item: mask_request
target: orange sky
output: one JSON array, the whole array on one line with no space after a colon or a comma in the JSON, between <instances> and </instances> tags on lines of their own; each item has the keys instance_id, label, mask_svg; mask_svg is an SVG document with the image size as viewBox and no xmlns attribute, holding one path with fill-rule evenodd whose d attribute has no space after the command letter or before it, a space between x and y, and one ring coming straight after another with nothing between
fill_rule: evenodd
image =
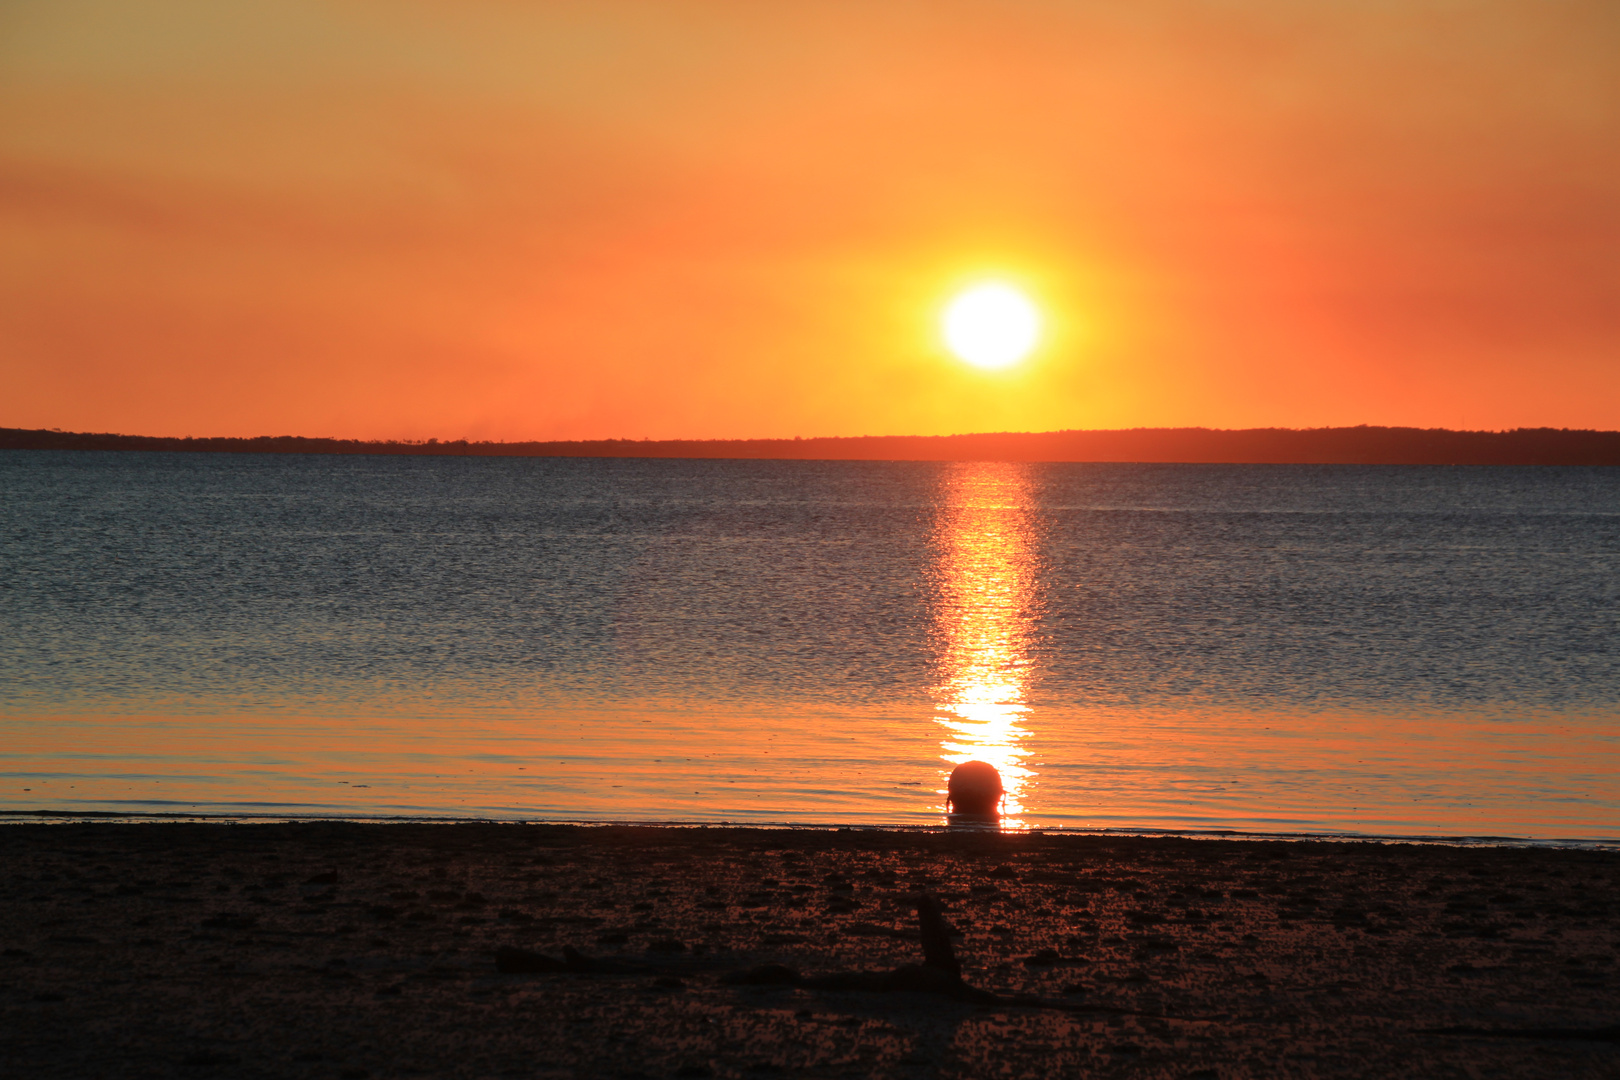
<instances>
[{"instance_id":1,"label":"orange sky","mask_svg":"<svg viewBox=\"0 0 1620 1080\"><path fill-rule=\"evenodd\" d=\"M1620 427L1620 3L1474 0L1109 0L609 2L194 0L12 0L0 17L0 425L172 435L537 438L847 435L1089 427L1389 424L1489 428L1529 425ZM947 356L936 333L937 310L954 288L990 272L1023 284L1047 311L1051 333L1037 355L1010 372L980 373Z\"/></svg>"}]
</instances>

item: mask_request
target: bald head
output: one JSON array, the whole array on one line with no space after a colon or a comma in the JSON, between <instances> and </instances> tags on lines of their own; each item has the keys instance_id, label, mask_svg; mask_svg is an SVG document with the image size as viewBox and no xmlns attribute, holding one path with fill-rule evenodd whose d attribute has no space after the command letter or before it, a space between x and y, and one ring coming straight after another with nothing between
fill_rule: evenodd
<instances>
[{"instance_id":1,"label":"bald head","mask_svg":"<svg viewBox=\"0 0 1620 1080\"><path fill-rule=\"evenodd\" d=\"M947 810L961 814L991 816L997 815L1004 790L1000 775L994 766L982 761L969 761L959 765L952 771L948 783Z\"/></svg>"}]
</instances>

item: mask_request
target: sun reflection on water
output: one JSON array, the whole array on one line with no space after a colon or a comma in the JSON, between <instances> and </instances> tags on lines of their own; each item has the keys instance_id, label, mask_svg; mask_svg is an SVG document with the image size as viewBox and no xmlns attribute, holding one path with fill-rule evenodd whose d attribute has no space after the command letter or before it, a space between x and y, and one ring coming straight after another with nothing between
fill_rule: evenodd
<instances>
[{"instance_id":1,"label":"sun reflection on water","mask_svg":"<svg viewBox=\"0 0 1620 1080\"><path fill-rule=\"evenodd\" d=\"M999 769L1006 790L1002 826L1021 829L1036 777L1028 766L1026 678L1035 567L1027 509L1032 485L1026 467L1018 463L957 463L945 479L946 499L936 534L934 621L940 643L937 661L936 719L943 729L940 807L943 811L944 781L952 767L968 760L984 760Z\"/></svg>"}]
</instances>

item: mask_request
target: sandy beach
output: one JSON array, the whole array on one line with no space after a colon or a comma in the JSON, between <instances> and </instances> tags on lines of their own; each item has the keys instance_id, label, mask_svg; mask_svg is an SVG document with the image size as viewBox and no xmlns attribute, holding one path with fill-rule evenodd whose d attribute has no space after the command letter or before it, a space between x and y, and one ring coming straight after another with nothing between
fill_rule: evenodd
<instances>
[{"instance_id":1,"label":"sandy beach","mask_svg":"<svg viewBox=\"0 0 1620 1080\"><path fill-rule=\"evenodd\" d=\"M12 824L0 829L0 1072L17 1077L749 1077L753 1076L1604 1077L1620 1073L1620 1000L1615 893L1620 854L1606 851L1044 835L526 825L176 824ZM924 964L918 896L933 897L950 925L960 984Z\"/></svg>"}]
</instances>

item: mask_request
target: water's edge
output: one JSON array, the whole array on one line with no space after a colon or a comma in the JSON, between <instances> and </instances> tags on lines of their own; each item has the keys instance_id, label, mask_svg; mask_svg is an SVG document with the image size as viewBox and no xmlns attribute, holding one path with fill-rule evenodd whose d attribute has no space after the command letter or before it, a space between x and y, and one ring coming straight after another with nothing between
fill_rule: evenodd
<instances>
[{"instance_id":1,"label":"water's edge","mask_svg":"<svg viewBox=\"0 0 1620 1080\"><path fill-rule=\"evenodd\" d=\"M0 809L0 826L22 824L328 824L539 825L590 828L623 828L931 834L1160 838L1253 842L1401 844L1447 847L1490 847L1593 851L1620 851L1620 839L1537 838L1498 836L1393 835L1349 832L1269 832L1223 829L1188 829L1056 826L1007 829L995 823L981 822L923 825L826 822L746 822L712 821L424 816L361 817L332 815L234 814L227 815L38 810L20 811Z\"/></svg>"}]
</instances>

